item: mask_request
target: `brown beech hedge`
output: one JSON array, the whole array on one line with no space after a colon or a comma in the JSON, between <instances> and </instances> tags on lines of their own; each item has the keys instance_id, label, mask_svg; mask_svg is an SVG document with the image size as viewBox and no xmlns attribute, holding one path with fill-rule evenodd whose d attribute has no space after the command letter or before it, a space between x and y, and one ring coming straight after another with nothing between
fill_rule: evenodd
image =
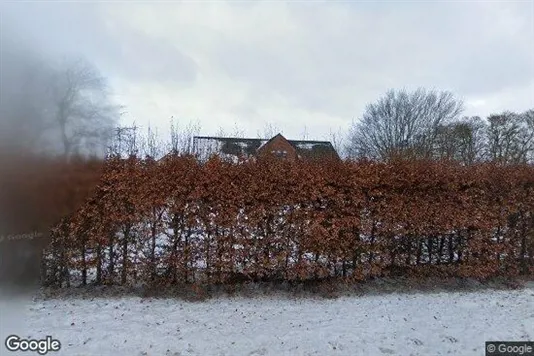
<instances>
[{"instance_id":1,"label":"brown beech hedge","mask_svg":"<svg viewBox=\"0 0 534 356\"><path fill-rule=\"evenodd\" d=\"M130 285L137 284L167 285L189 283L226 284L248 281L300 281L333 277L358 280L390 275L420 277L424 276L484 278L534 273L534 166L500 166L488 163L470 166L446 162L401 161L389 163L337 161L305 162L294 163L267 158L256 161L228 162L215 157L201 163L192 156L168 156L158 161L133 157L127 159L111 158L106 162L101 180L95 193L79 210L63 219L52 231L52 242L47 251L45 283L54 286L95 283Z\"/></svg>"}]
</instances>

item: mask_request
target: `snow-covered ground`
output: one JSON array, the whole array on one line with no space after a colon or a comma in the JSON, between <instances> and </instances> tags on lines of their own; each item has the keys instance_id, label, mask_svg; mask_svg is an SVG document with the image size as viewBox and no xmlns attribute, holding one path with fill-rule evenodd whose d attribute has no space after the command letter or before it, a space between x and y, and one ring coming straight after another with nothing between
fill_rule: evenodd
<instances>
[{"instance_id":1,"label":"snow-covered ground","mask_svg":"<svg viewBox=\"0 0 534 356\"><path fill-rule=\"evenodd\" d=\"M51 335L63 344L60 353L51 352L47 355L96 355L100 356L175 355L425 355L484 355L484 341L495 340L534 340L534 289L511 291L491 291L426 294L391 294L357 297L347 297L330 300L307 299L261 298L214 299L196 303L170 299L145 299L133 297L114 299L60 299L31 302L25 306L20 321L24 321L24 333L18 335L36 340ZM10 307L3 302L1 314L3 318ZM1 355L11 355L2 344ZM2 335L13 333L2 329Z\"/></svg>"}]
</instances>

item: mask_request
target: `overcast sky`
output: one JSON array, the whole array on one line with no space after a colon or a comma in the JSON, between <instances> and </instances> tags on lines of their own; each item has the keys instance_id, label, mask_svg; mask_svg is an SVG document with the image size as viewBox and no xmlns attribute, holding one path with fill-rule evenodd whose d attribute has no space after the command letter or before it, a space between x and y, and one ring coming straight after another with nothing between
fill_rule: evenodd
<instances>
[{"instance_id":1,"label":"overcast sky","mask_svg":"<svg viewBox=\"0 0 534 356\"><path fill-rule=\"evenodd\" d=\"M150 125L166 134L171 115L182 121L199 120L203 134L215 134L220 126L230 135L236 126L253 138L269 123L275 125L289 138L300 138L306 127L310 139L324 139L330 130L347 129L352 121L361 115L366 104L375 100L390 88L414 88L420 86L453 91L466 102L466 114L485 116L490 113L506 110L522 111L534 107L534 1L512 2L365 2L285 2L271 1L237 2L127 2L9 2L2 0L2 30L17 42L27 44L47 56L82 55L95 64L109 80L117 100L128 108L122 123L134 122L143 127Z\"/></svg>"}]
</instances>

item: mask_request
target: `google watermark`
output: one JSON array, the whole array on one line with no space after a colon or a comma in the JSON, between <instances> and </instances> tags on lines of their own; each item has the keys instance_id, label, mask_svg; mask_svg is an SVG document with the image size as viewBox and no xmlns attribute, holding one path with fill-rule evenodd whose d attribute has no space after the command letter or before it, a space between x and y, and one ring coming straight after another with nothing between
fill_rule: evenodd
<instances>
[{"instance_id":1,"label":"google watermark","mask_svg":"<svg viewBox=\"0 0 534 356\"><path fill-rule=\"evenodd\" d=\"M486 356L534 356L534 342L526 341L522 342L502 341L490 341L486 343Z\"/></svg>"},{"instance_id":2,"label":"google watermark","mask_svg":"<svg viewBox=\"0 0 534 356\"><path fill-rule=\"evenodd\" d=\"M40 238L44 236L44 234L43 233L35 232L29 232L31 233L15 234L0 235L0 243L6 241L28 240L32 240L36 238Z\"/></svg>"},{"instance_id":3,"label":"google watermark","mask_svg":"<svg viewBox=\"0 0 534 356\"><path fill-rule=\"evenodd\" d=\"M20 337L16 335L11 335L6 338L5 342L5 346L8 350L13 352L20 351L25 351L35 352L41 355L45 355L51 352L56 352L61 349L61 345L60 341L55 339L54 340L52 336L48 336L44 339L25 339Z\"/></svg>"}]
</instances>

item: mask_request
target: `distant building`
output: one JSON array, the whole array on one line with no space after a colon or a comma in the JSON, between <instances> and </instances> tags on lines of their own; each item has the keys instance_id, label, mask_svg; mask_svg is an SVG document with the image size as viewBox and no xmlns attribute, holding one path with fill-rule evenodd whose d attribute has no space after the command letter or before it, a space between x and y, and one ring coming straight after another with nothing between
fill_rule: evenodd
<instances>
[{"instance_id":1,"label":"distant building","mask_svg":"<svg viewBox=\"0 0 534 356\"><path fill-rule=\"evenodd\" d=\"M334 158L339 159L339 156L330 141L287 140L282 134L278 134L270 139L240 138L217 137L207 136L195 136L193 139L193 152L201 158L206 158L213 154L217 154L231 159L256 157L266 154L270 154L293 161L302 159L307 160Z\"/></svg>"}]
</instances>

